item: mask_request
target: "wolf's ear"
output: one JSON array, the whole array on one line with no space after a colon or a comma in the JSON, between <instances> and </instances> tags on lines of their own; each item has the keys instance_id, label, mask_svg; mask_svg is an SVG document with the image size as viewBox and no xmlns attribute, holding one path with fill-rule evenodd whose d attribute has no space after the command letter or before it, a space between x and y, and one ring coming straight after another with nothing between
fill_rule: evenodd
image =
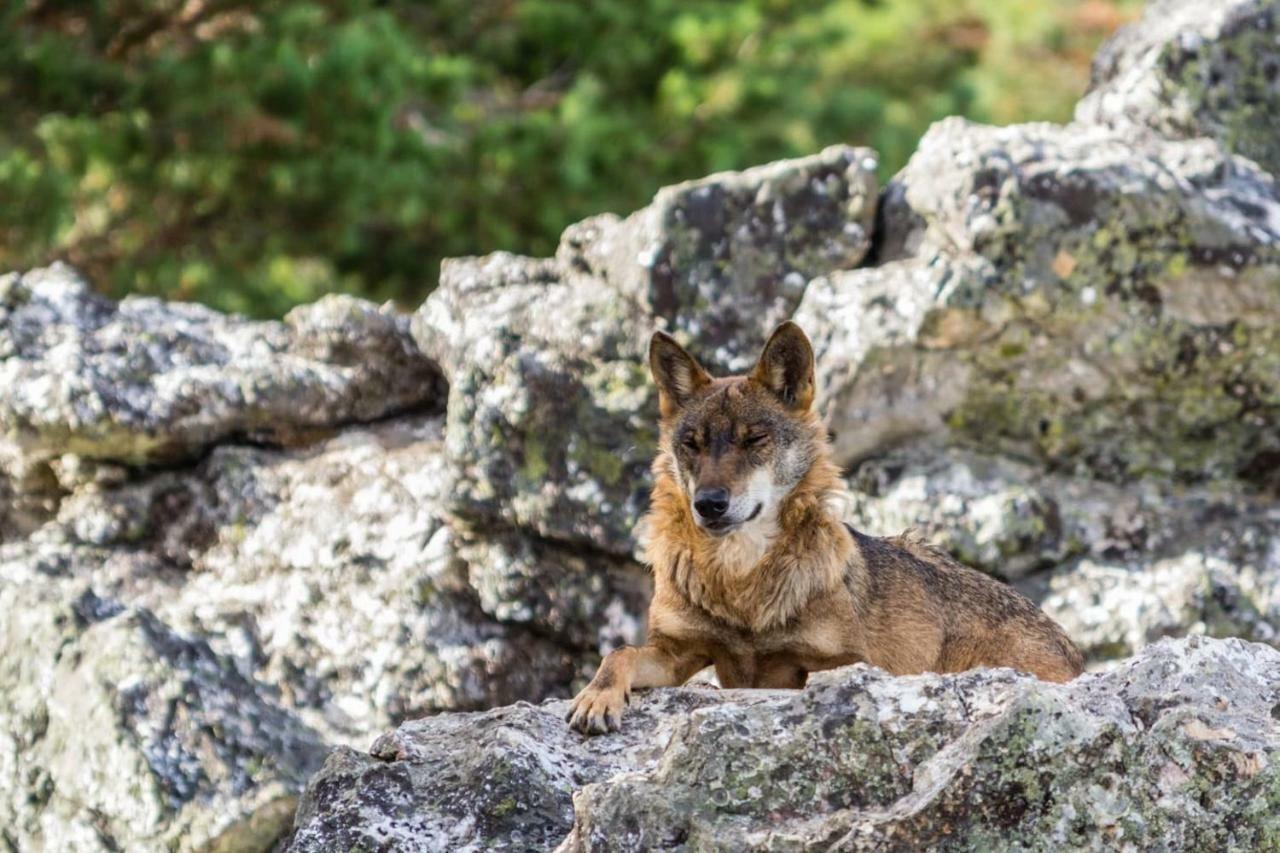
<instances>
[{"instance_id":1,"label":"wolf's ear","mask_svg":"<svg viewBox=\"0 0 1280 853\"><path fill-rule=\"evenodd\" d=\"M660 414L665 418L675 414L701 389L712 381L710 376L701 365L670 336L660 331L655 331L651 339L649 349L649 360L652 374L659 391Z\"/></svg>"},{"instance_id":2,"label":"wolf's ear","mask_svg":"<svg viewBox=\"0 0 1280 853\"><path fill-rule=\"evenodd\" d=\"M751 375L751 379L767 388L789 407L796 410L807 410L813 402L815 391L815 377L814 354L809 340L801 328L793 322L785 321L772 333Z\"/></svg>"}]
</instances>

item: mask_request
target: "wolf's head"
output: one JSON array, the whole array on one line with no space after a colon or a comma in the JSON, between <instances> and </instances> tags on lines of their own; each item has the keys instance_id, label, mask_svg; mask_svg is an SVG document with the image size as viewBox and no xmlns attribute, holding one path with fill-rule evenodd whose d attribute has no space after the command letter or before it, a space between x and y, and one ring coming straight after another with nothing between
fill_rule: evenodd
<instances>
[{"instance_id":1,"label":"wolf's head","mask_svg":"<svg viewBox=\"0 0 1280 853\"><path fill-rule=\"evenodd\" d=\"M788 321L775 330L749 375L714 378L670 336L656 331L649 346L650 366L659 391L661 422L661 460L686 497L697 526L710 536L723 536L758 521L773 523L784 500L800 484L826 448L826 435L811 407L814 396L814 357L809 340L797 325Z\"/></svg>"}]
</instances>

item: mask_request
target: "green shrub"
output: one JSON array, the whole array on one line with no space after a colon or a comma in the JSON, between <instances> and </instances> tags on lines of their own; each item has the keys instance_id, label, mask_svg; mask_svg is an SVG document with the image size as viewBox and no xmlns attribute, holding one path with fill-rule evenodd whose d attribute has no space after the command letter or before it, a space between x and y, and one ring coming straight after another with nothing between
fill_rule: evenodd
<instances>
[{"instance_id":1,"label":"green shrub","mask_svg":"<svg viewBox=\"0 0 1280 853\"><path fill-rule=\"evenodd\" d=\"M0 131L0 269L20 268L67 258L110 294L145 293L203 301L227 310L268 317L333 289L416 304L431 290L440 258L503 249L546 255L565 224L603 210L625 212L645 204L660 184L812 151L839 140L876 147L887 174L902 166L928 123L951 113L1000 122L1065 118L1086 83L1089 54L1130 7L1105 0L744 0L735 3L686 0L434 0L427 2L356 0L25 0L0 11L0 102L8 111Z\"/></svg>"}]
</instances>

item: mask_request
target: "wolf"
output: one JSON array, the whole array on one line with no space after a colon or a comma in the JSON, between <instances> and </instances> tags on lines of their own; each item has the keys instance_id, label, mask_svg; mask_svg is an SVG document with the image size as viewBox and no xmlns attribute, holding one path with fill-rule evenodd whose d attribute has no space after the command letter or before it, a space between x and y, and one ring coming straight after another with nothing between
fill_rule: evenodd
<instances>
[{"instance_id":1,"label":"wolf","mask_svg":"<svg viewBox=\"0 0 1280 853\"><path fill-rule=\"evenodd\" d=\"M649 366L658 389L660 426L645 554L655 577L646 644L609 652L591 682L574 698L566 721L585 735L617 730L633 689L679 685L710 665L724 688L800 688L811 672L863 661L893 674L961 671L978 667L1011 667L1050 681L1068 681L1082 672L1082 655L1058 625L1018 592L909 536L881 538L863 534L841 520L831 500L842 488L825 429L814 409L815 363L811 343L798 325L786 321L773 332L749 375L714 378L668 334L654 332L649 347Z\"/></svg>"}]
</instances>

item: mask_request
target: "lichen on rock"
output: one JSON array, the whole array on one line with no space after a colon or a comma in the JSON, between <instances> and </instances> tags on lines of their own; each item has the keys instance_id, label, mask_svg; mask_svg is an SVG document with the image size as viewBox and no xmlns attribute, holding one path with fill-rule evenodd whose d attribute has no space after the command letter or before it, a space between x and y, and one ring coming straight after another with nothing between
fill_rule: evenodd
<instances>
[{"instance_id":1,"label":"lichen on rock","mask_svg":"<svg viewBox=\"0 0 1280 853\"><path fill-rule=\"evenodd\" d=\"M386 843L403 850L468 849L648 850L660 848L738 850L929 848L940 844L966 849L1102 849L1118 842L1144 847L1263 849L1280 840L1275 804L1280 741L1272 718L1280 704L1280 652L1261 644L1195 638L1159 643L1110 672L1055 686L1004 670L897 678L861 665L823 673L801 691L667 689L644 692L619 735L584 739L563 726L564 702L513 706L479 714L446 716L407 723L378 741L367 755L346 749L332 754L303 797L290 850L343 850ZM1204 795L1230 784L1232 796Z\"/></svg>"},{"instance_id":2,"label":"lichen on rock","mask_svg":"<svg viewBox=\"0 0 1280 853\"><path fill-rule=\"evenodd\" d=\"M935 124L898 180L905 185L905 201L926 226L912 257L815 281L795 318L814 331L829 418L842 459L854 462L916 437L945 435L971 445L1034 458L1052 468L1115 480L1151 476L1194 482L1266 476L1267 461L1277 453L1280 349L1276 323L1263 320L1280 314L1280 195L1271 176L1208 140L1142 140L1136 156L1132 139L1091 126L985 128L954 119Z\"/></svg>"},{"instance_id":3,"label":"lichen on rock","mask_svg":"<svg viewBox=\"0 0 1280 853\"><path fill-rule=\"evenodd\" d=\"M277 690L243 676L231 660L216 653L202 640L176 632L147 610L127 606L69 575L61 561L22 560L10 545L0 549L0 605L8 615L0 639L0 686L6 697L0 711L4 734L0 738L0 809L6 842L17 849L265 849L288 827L301 783L321 764L326 746L322 738L280 704Z\"/></svg>"},{"instance_id":4,"label":"lichen on rock","mask_svg":"<svg viewBox=\"0 0 1280 853\"><path fill-rule=\"evenodd\" d=\"M1280 31L1280 13L1269 0L1201 4L1184 0L1155 0L1147 6L1141 21L1124 28L1103 47L1093 62L1093 83L1076 110L1076 119L1128 129L1145 128L1173 138L1210 137L1221 142L1234 152L1249 157L1273 173L1280 172Z\"/></svg>"}]
</instances>

